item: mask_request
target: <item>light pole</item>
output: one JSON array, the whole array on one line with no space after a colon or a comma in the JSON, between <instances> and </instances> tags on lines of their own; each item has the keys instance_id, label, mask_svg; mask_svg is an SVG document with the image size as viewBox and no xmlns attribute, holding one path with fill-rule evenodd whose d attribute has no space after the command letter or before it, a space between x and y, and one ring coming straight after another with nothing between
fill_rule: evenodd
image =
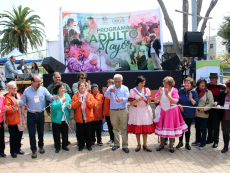
<instances>
[{"instance_id":1,"label":"light pole","mask_svg":"<svg viewBox=\"0 0 230 173\"><path fill-rule=\"evenodd\" d=\"M209 51L208 49L209 53L208 60L210 60L210 29L214 30L216 30L210 27L210 21L209 23L209 38L208 45Z\"/></svg>"}]
</instances>

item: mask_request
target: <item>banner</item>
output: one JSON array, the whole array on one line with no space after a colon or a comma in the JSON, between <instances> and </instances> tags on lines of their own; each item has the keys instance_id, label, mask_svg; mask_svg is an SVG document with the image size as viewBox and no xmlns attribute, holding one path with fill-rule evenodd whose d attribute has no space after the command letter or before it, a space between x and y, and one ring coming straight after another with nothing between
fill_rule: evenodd
<instances>
[{"instance_id":1,"label":"banner","mask_svg":"<svg viewBox=\"0 0 230 173\"><path fill-rule=\"evenodd\" d=\"M220 74L220 60L208 60L204 61L196 61L196 83L198 79L203 78L208 82L210 82L210 81L209 77L210 73L218 73L219 76ZM220 78L218 78L218 81L220 81Z\"/></svg>"},{"instance_id":2,"label":"banner","mask_svg":"<svg viewBox=\"0 0 230 173\"><path fill-rule=\"evenodd\" d=\"M64 52L64 61L67 67L66 72L78 72L82 71L87 72L114 71L135 70L153 70L153 65L152 60L148 53L150 48L150 38L148 34L155 33L157 38L161 43L161 50L163 50L163 41L161 29L161 13L159 8L151 10L136 12L132 12L116 14L104 14L82 13L63 12L60 10L61 17L60 24L60 38L62 51Z\"/></svg>"}]
</instances>

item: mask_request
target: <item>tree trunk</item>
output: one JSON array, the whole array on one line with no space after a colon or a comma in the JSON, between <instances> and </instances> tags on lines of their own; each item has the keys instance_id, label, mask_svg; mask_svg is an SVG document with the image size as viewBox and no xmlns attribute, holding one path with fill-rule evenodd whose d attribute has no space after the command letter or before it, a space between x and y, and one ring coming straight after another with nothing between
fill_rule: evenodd
<instances>
[{"instance_id":1,"label":"tree trunk","mask_svg":"<svg viewBox=\"0 0 230 173\"><path fill-rule=\"evenodd\" d=\"M21 41L21 36L18 37L19 47L19 51L22 53L24 53L22 40Z\"/></svg>"},{"instance_id":2,"label":"tree trunk","mask_svg":"<svg viewBox=\"0 0 230 173\"><path fill-rule=\"evenodd\" d=\"M202 8L202 4L203 0L197 0L197 15L200 16L201 8ZM198 17L197 18L197 26L198 26L200 21L201 21L202 18Z\"/></svg>"},{"instance_id":3,"label":"tree trunk","mask_svg":"<svg viewBox=\"0 0 230 173\"><path fill-rule=\"evenodd\" d=\"M217 4L218 0L212 0L208 9L205 15L205 17L209 17L210 14L212 10L215 6ZM201 31L203 36L205 32L204 32L206 27L208 26L206 26L207 22L208 19L204 19L203 24L202 22L202 26L200 31L200 33Z\"/></svg>"},{"instance_id":4,"label":"tree trunk","mask_svg":"<svg viewBox=\"0 0 230 173\"><path fill-rule=\"evenodd\" d=\"M184 14L183 15L183 29L182 42L183 40L182 47L182 55L183 57L183 53L184 41L184 36L185 34L188 30L188 14ZM183 12L187 12L188 13L189 5L188 0L183 0L183 7L182 5Z\"/></svg>"},{"instance_id":5,"label":"tree trunk","mask_svg":"<svg viewBox=\"0 0 230 173\"><path fill-rule=\"evenodd\" d=\"M159 4L164 15L164 18L166 25L169 29L172 39L175 49L176 53L181 60L182 60L182 50L179 43L176 32L174 27L173 22L170 18L168 14L167 10L162 0L157 0Z\"/></svg>"}]
</instances>

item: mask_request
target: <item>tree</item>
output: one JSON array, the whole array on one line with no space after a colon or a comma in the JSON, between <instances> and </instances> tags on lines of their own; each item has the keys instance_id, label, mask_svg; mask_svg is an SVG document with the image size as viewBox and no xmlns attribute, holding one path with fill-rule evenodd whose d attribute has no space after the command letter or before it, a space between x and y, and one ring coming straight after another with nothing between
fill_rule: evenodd
<instances>
[{"instance_id":1,"label":"tree","mask_svg":"<svg viewBox=\"0 0 230 173\"><path fill-rule=\"evenodd\" d=\"M183 49L180 45L178 39L174 26L173 22L169 16L169 15L165 6L163 0L157 0L162 10L164 17L165 22L170 32L175 49L176 53L179 57L181 60L183 56ZM188 28L188 16L187 14L183 14L183 37ZM211 2L209 7L207 10L205 17L209 17L210 14L212 10L215 6L217 4L218 0L211 0ZM203 0L197 0L197 15L200 15L201 7L202 9L202 4ZM189 8L188 0L182 0L183 2L183 7L182 7L184 12L188 12L188 6ZM202 26L200 30L203 34L204 36L204 31L206 27L207 21L207 19L204 19ZM201 19L202 18L198 18L197 21L197 25L200 23Z\"/></svg>"},{"instance_id":2,"label":"tree","mask_svg":"<svg viewBox=\"0 0 230 173\"><path fill-rule=\"evenodd\" d=\"M5 18L9 20L0 21L0 25L3 25L3 30L0 31L0 36L3 35L3 37L0 42L1 47L0 51L2 56L10 52L15 48L19 48L20 53L27 53L27 47L29 42L32 49L38 49L39 46L42 46L43 38L45 35L45 31L41 28L38 26L40 25L44 27L44 24L40 21L40 17L37 15L33 15L29 16L29 14L35 11L31 10L30 10L29 6L22 9L21 5L16 8L17 7L13 6L13 13L12 13L8 11L3 11L6 13L1 13L2 18L4 19Z\"/></svg>"},{"instance_id":3,"label":"tree","mask_svg":"<svg viewBox=\"0 0 230 173\"><path fill-rule=\"evenodd\" d=\"M218 35L220 36L224 39L225 39L223 42L224 46L225 44L228 52L229 54L230 52L230 16L225 16L224 18L224 22L223 22L221 26L220 24L220 30L219 28Z\"/></svg>"}]
</instances>

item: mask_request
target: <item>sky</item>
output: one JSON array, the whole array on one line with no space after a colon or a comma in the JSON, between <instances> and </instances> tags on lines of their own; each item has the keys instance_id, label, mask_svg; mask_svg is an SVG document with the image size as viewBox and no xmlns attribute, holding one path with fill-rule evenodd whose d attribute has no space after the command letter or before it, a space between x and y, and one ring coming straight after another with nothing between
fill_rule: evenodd
<instances>
[{"instance_id":1,"label":"sky","mask_svg":"<svg viewBox=\"0 0 230 173\"><path fill-rule=\"evenodd\" d=\"M101 13L114 13L134 11L140 11L144 10L155 9L159 7L158 0L7 0L5 1L1 0L0 13L4 12L4 10L8 11L12 11L12 7L13 5L17 6L22 5L22 7L28 7L35 12L30 14L36 14L40 16L42 21L45 25L46 38L45 38L43 47L40 48L40 51L46 47L45 40L57 40L59 33L59 10L61 6L64 11L82 12ZM204 40L209 34L208 24L210 21L210 36L216 35L220 26L223 21L223 17L230 14L230 0L218 0L217 4L212 11L210 15L213 19L210 19L207 24L207 27L205 31ZM175 12L176 9L182 11L182 0L163 0L168 12L169 16L173 21L174 25L179 41L183 40L182 39L182 13ZM163 29L163 42L170 42L172 41L170 33L166 25L165 24L164 17L162 17ZM205 14L210 4L211 0L203 0L203 3L201 12L201 16L205 16ZM189 26L188 30L191 31L192 29L192 18L193 17L189 16ZM189 0L189 14L192 11L191 6L191 0ZM203 21L202 19L198 27L198 31L199 31ZM0 29L2 29L1 25ZM30 52L30 50L27 51Z\"/></svg>"}]
</instances>

